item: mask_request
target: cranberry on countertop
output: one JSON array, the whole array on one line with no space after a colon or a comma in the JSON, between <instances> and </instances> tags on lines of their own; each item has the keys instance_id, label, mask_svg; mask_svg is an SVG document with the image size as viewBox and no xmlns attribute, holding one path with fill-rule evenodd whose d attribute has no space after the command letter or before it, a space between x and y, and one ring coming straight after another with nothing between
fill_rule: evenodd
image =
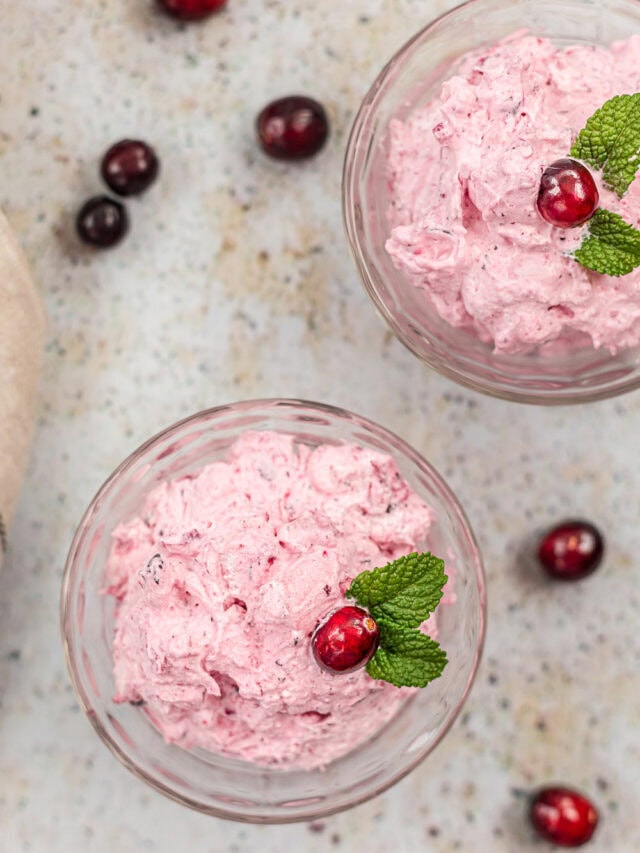
<instances>
[{"instance_id":1,"label":"cranberry on countertop","mask_svg":"<svg viewBox=\"0 0 640 853\"><path fill-rule=\"evenodd\" d=\"M130 196L144 192L156 179L159 171L159 161L155 152L147 143L139 140L125 139L111 146L103 157L101 168L102 177L112 191L122 196Z\"/></svg>"},{"instance_id":2,"label":"cranberry on countertop","mask_svg":"<svg viewBox=\"0 0 640 853\"><path fill-rule=\"evenodd\" d=\"M537 208L541 216L552 225L564 228L574 227L583 224L591 218L598 207L599 195L593 176L587 167L579 161L569 158L564 158L554 162L544 170L541 178L537 203Z\"/></svg>"},{"instance_id":3,"label":"cranberry on countertop","mask_svg":"<svg viewBox=\"0 0 640 853\"><path fill-rule=\"evenodd\" d=\"M98 248L109 248L120 242L128 232L129 224L127 211L123 204L106 196L95 196L86 201L79 211L76 218L76 229L81 241Z\"/></svg>"},{"instance_id":4,"label":"cranberry on countertop","mask_svg":"<svg viewBox=\"0 0 640 853\"><path fill-rule=\"evenodd\" d=\"M166 12L172 16L181 20L189 21L202 19L207 17L222 9L226 4L228 0L158 0L160 7Z\"/></svg>"},{"instance_id":5,"label":"cranberry on countertop","mask_svg":"<svg viewBox=\"0 0 640 853\"><path fill-rule=\"evenodd\" d=\"M312 648L315 659L322 668L333 673L347 673L362 667L372 658L379 644L380 632L377 624L367 611L355 606L344 606L335 612L323 623L319 626L312 638Z\"/></svg>"},{"instance_id":6,"label":"cranberry on countertop","mask_svg":"<svg viewBox=\"0 0 640 853\"><path fill-rule=\"evenodd\" d=\"M536 792L531 800L530 811L530 819L537 832L546 840L564 847L580 847L592 838L598 823L598 812L591 802L583 795L574 790L564 787L546 787Z\"/></svg>"},{"instance_id":7,"label":"cranberry on countertop","mask_svg":"<svg viewBox=\"0 0 640 853\"><path fill-rule=\"evenodd\" d=\"M543 537L538 547L538 558L542 566L549 575L556 579L569 581L582 579L594 572L600 564L604 553L604 540L598 529L589 522L582 520L567 520L549 530Z\"/></svg>"},{"instance_id":8,"label":"cranberry on countertop","mask_svg":"<svg viewBox=\"0 0 640 853\"><path fill-rule=\"evenodd\" d=\"M293 160L308 158L319 152L328 138L329 126L327 115L322 105L313 99L305 96L293 95L276 100L267 105L260 113L256 121L256 128L260 144L265 153L276 159Z\"/></svg>"}]
</instances>

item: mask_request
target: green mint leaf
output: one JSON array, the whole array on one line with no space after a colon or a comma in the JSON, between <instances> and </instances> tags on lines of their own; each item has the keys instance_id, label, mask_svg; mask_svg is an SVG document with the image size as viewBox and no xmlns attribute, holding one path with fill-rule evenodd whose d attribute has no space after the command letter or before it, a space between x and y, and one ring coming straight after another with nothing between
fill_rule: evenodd
<instances>
[{"instance_id":1,"label":"green mint leaf","mask_svg":"<svg viewBox=\"0 0 640 853\"><path fill-rule=\"evenodd\" d=\"M392 622L380 620L379 625L381 634L380 645L375 654L366 667L366 671L372 678L386 681L398 687L406 686L422 688L441 675L447 662L446 654L439 644L426 635L415 629Z\"/></svg>"},{"instance_id":2,"label":"green mint leaf","mask_svg":"<svg viewBox=\"0 0 640 853\"><path fill-rule=\"evenodd\" d=\"M630 95L619 95L610 99L588 119L586 125L580 132L571 149L571 156L583 160L596 169L603 169L603 183L620 197L624 194L633 180L640 163L640 92Z\"/></svg>"},{"instance_id":3,"label":"green mint leaf","mask_svg":"<svg viewBox=\"0 0 640 853\"><path fill-rule=\"evenodd\" d=\"M444 570L444 561L428 553L414 553L396 560L383 567L360 573L354 580L345 595L354 598L359 606L367 609L376 621L390 620L412 628L418 627L436 608L442 596L442 589L447 580Z\"/></svg>"},{"instance_id":4,"label":"green mint leaf","mask_svg":"<svg viewBox=\"0 0 640 853\"><path fill-rule=\"evenodd\" d=\"M599 208L588 223L588 233L579 248L573 253L573 257L582 265L596 272L613 276L626 275L640 265L640 232L623 220L619 215L607 210Z\"/></svg>"}]
</instances>

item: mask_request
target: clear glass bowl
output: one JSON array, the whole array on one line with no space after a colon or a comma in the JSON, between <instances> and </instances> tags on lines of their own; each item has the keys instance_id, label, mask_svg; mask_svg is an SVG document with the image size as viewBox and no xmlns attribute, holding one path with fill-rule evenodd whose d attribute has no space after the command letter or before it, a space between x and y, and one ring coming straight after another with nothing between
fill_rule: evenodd
<instances>
[{"instance_id":1,"label":"clear glass bowl","mask_svg":"<svg viewBox=\"0 0 640 853\"><path fill-rule=\"evenodd\" d=\"M399 438L371 421L339 409L296 400L268 400L237 403L196 414L152 438L118 467L91 502L73 539L64 574L61 602L61 624L67 664L79 701L100 737L127 768L161 792L179 802L215 816L249 822L280 823L317 818L348 808L381 792L407 774L436 746L454 721L471 687L482 647L485 618L485 583L480 554L463 510L443 480L419 454ZM428 538L432 551L453 557L455 568L455 602L439 609L439 639L450 660L441 677L408 699L395 717L371 740L322 770L303 771L270 769L198 750L187 750L166 743L139 707L115 703L112 655L115 602L101 592L113 529L139 512L148 493L162 481L193 474L212 461L224 459L231 444L244 430L273 430L294 435L297 441L311 446L352 442L389 453L412 488L435 510L436 519Z\"/></svg>"},{"instance_id":2,"label":"clear glass bowl","mask_svg":"<svg viewBox=\"0 0 640 853\"><path fill-rule=\"evenodd\" d=\"M389 231L387 214L390 204L385 168L388 151L388 125L391 118L406 118L413 110L436 95L443 80L450 75L451 66L462 54L491 44L521 28L561 45L582 43L606 45L640 31L640 3L635 0L471 0L436 19L404 45L379 74L360 107L348 142L343 179L343 209L348 239L366 289L381 314L399 338L413 353L444 375L475 390L516 401L543 404L561 404L583 402L609 397L640 387L640 346L611 355L607 350L595 350L590 343L547 344L525 355L496 354L471 331L452 327L441 318L392 263L384 248Z\"/></svg>"}]
</instances>

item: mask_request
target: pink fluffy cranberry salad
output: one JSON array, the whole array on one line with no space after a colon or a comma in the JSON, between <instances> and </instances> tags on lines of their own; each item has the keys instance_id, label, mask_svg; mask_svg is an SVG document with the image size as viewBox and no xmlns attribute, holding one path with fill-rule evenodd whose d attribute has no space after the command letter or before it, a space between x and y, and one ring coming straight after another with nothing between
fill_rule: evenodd
<instances>
[{"instance_id":1,"label":"pink fluffy cranberry salad","mask_svg":"<svg viewBox=\"0 0 640 853\"><path fill-rule=\"evenodd\" d=\"M558 48L548 40L517 33L490 48L464 56L434 98L403 121L391 121L388 166L391 232L386 247L394 263L448 324L473 330L483 341L492 343L498 353L519 353L555 339L579 340L613 351L640 343L640 268L616 279L589 271L568 255L580 245L588 227L560 228L543 219L536 205L543 169L569 153L573 141L589 117L612 96L640 91L640 35L606 48L580 45ZM601 204L635 225L640 221L640 181L635 180L622 200L599 186Z\"/></svg>"},{"instance_id":2,"label":"pink fluffy cranberry salad","mask_svg":"<svg viewBox=\"0 0 640 853\"><path fill-rule=\"evenodd\" d=\"M195 476L162 483L150 493L138 517L117 527L107 570L108 592L116 597L114 668L118 702L139 703L166 740L187 748L198 747L260 764L302 768L324 766L370 738L397 710L410 692L370 678L363 669L338 676L319 668L311 650L311 637L320 621L349 602L342 596L356 574L425 547L433 512L408 486L390 456L354 445L308 447L283 434L249 432L237 439L225 460L207 465Z\"/></svg>"}]
</instances>

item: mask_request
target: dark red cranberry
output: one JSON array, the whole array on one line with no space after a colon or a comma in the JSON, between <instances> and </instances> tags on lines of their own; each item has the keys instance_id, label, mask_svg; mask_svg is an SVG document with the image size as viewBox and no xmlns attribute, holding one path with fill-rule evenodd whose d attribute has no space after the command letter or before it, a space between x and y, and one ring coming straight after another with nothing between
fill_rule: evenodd
<instances>
[{"instance_id":1,"label":"dark red cranberry","mask_svg":"<svg viewBox=\"0 0 640 853\"><path fill-rule=\"evenodd\" d=\"M128 231L129 223L127 212L123 204L106 196L97 196L89 199L80 209L76 218L76 229L81 240L93 246L101 248L108 248L114 246L122 240Z\"/></svg>"},{"instance_id":2,"label":"dark red cranberry","mask_svg":"<svg viewBox=\"0 0 640 853\"><path fill-rule=\"evenodd\" d=\"M178 19L187 21L203 19L222 9L226 4L227 0L158 0L159 5L165 12Z\"/></svg>"},{"instance_id":3,"label":"dark red cranberry","mask_svg":"<svg viewBox=\"0 0 640 853\"><path fill-rule=\"evenodd\" d=\"M104 155L101 166L101 173L104 180L112 191L122 196L129 196L141 193L145 190L156 180L159 170L159 161L153 149L143 141L125 139L112 146Z\"/></svg>"},{"instance_id":4,"label":"dark red cranberry","mask_svg":"<svg viewBox=\"0 0 640 853\"><path fill-rule=\"evenodd\" d=\"M537 202L538 211L545 220L555 226L566 228L581 225L592 217L598 207L599 199L598 191L592 175L588 168L580 162L571 158L564 158L554 162L544 170L541 178Z\"/></svg>"},{"instance_id":5,"label":"dark red cranberry","mask_svg":"<svg viewBox=\"0 0 640 853\"><path fill-rule=\"evenodd\" d=\"M380 634L378 626L373 618L363 609L353 606L345 606L336 611L323 623L318 628L312 638L312 648L316 660L321 667L333 673L346 673L364 666L374 655L379 643Z\"/></svg>"},{"instance_id":6,"label":"dark red cranberry","mask_svg":"<svg viewBox=\"0 0 640 853\"><path fill-rule=\"evenodd\" d=\"M322 148L328 138L329 130L328 118L322 104L306 96L295 95L276 100L267 105L260 113L256 122L257 134L263 150L272 157L285 160L297 160L313 156Z\"/></svg>"},{"instance_id":7,"label":"dark red cranberry","mask_svg":"<svg viewBox=\"0 0 640 853\"><path fill-rule=\"evenodd\" d=\"M530 808L530 819L537 832L546 840L564 847L578 847L588 842L595 832L598 822L598 812L589 800L581 794L569 788L561 787L542 788L533 796Z\"/></svg>"},{"instance_id":8,"label":"dark red cranberry","mask_svg":"<svg viewBox=\"0 0 640 853\"><path fill-rule=\"evenodd\" d=\"M604 551L603 537L595 526L583 520L568 520L548 531L541 540L538 549L538 559L549 575L559 580L580 580L595 571L601 562Z\"/></svg>"}]
</instances>

